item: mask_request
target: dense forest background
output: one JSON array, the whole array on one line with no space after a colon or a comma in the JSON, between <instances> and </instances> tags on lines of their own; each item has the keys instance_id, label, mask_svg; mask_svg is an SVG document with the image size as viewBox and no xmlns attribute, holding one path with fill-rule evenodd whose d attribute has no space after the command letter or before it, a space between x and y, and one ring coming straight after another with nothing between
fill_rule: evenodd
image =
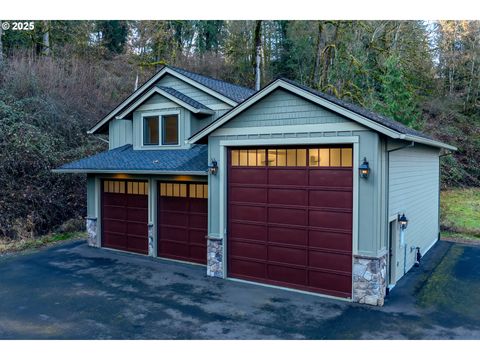
<instances>
[{"instance_id":1,"label":"dense forest background","mask_svg":"<svg viewBox=\"0 0 480 360\"><path fill-rule=\"evenodd\" d=\"M33 30L0 30L0 237L16 239L34 236L58 229L76 229L82 226L85 213L85 176L52 174L52 169L66 162L78 159L106 149L105 138L85 135L88 129L165 63L254 88L257 70L262 87L280 75L381 113L458 147L458 153L442 157L442 187L480 186L480 21L474 21L228 21L35 21Z\"/></svg>"}]
</instances>

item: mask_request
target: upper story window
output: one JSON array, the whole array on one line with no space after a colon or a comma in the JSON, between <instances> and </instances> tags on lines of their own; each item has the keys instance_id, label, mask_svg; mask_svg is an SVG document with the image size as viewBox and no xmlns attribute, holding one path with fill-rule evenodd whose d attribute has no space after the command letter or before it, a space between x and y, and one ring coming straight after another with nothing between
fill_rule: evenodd
<instances>
[{"instance_id":1,"label":"upper story window","mask_svg":"<svg viewBox=\"0 0 480 360\"><path fill-rule=\"evenodd\" d=\"M159 145L159 117L157 116L149 116L143 118L144 124L144 129L143 136L144 134L143 144L146 145Z\"/></svg>"},{"instance_id":2,"label":"upper story window","mask_svg":"<svg viewBox=\"0 0 480 360\"><path fill-rule=\"evenodd\" d=\"M162 145L177 145L179 142L178 135L178 115L166 115L162 117Z\"/></svg>"},{"instance_id":3,"label":"upper story window","mask_svg":"<svg viewBox=\"0 0 480 360\"><path fill-rule=\"evenodd\" d=\"M154 116L147 116L143 117L143 145L179 145L179 129L178 114L166 114L168 115Z\"/></svg>"}]
</instances>

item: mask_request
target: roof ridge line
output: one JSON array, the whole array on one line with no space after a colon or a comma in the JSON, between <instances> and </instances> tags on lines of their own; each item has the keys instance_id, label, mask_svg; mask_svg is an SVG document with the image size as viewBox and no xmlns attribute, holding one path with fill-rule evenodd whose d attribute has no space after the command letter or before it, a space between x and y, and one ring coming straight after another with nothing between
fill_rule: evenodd
<instances>
[{"instance_id":1,"label":"roof ridge line","mask_svg":"<svg viewBox=\"0 0 480 360\"><path fill-rule=\"evenodd\" d=\"M166 65L164 66L174 70L179 69L189 73L216 81L222 82L226 84L243 88L247 90L254 91L254 92L256 91L252 88L237 84L221 79L216 78L208 75L204 75L200 73L199 73L179 67L170 65Z\"/></svg>"}]
</instances>

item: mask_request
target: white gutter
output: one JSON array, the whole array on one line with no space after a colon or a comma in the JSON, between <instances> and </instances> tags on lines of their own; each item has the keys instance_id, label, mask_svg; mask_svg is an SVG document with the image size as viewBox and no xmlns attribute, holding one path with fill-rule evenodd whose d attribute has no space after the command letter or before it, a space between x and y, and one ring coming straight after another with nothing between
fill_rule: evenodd
<instances>
[{"instance_id":1,"label":"white gutter","mask_svg":"<svg viewBox=\"0 0 480 360\"><path fill-rule=\"evenodd\" d=\"M403 135L403 139L408 141L412 141L418 143L436 147L443 148L454 151L458 150L457 147L440 142L441 141L432 140L413 135Z\"/></svg>"}]
</instances>

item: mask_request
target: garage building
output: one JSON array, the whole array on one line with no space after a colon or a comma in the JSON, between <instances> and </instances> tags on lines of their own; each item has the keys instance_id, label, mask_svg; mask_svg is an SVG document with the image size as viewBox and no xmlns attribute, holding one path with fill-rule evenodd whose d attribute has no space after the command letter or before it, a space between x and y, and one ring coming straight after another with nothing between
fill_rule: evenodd
<instances>
[{"instance_id":1,"label":"garage building","mask_svg":"<svg viewBox=\"0 0 480 360\"><path fill-rule=\"evenodd\" d=\"M285 79L277 79L258 92L174 67L165 67L88 131L93 134L108 134L110 150L66 165L54 171L87 173L88 211L87 225L90 245L203 265L210 276L274 286L375 305L382 305L387 292L439 238L439 157L441 152L456 149L392 120Z\"/></svg>"}]
</instances>

